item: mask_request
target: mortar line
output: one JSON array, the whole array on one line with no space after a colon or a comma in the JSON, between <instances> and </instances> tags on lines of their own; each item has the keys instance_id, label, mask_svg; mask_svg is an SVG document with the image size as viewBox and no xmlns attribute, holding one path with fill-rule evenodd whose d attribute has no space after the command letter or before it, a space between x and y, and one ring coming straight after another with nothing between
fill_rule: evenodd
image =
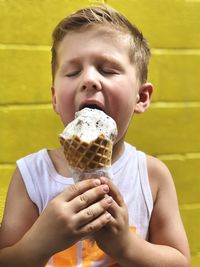
<instances>
[{"instance_id":1,"label":"mortar line","mask_svg":"<svg viewBox=\"0 0 200 267\"><path fill-rule=\"evenodd\" d=\"M37 45L15 44L0 44L0 50L19 50L34 51L34 50L37 51L46 51L50 52L51 48L51 46L49 45Z\"/></svg>"},{"instance_id":2,"label":"mortar line","mask_svg":"<svg viewBox=\"0 0 200 267\"><path fill-rule=\"evenodd\" d=\"M159 159L164 161L165 160L185 160L189 159L193 160L196 159L200 159L200 152L191 152L193 153L188 152L187 153L173 154L163 154L153 155L158 158L159 158ZM6 168L7 167L11 166L11 167L15 165L15 162L0 162L0 167Z\"/></svg>"},{"instance_id":3,"label":"mortar line","mask_svg":"<svg viewBox=\"0 0 200 267\"><path fill-rule=\"evenodd\" d=\"M170 55L168 54L175 55L200 55L200 48L151 48L151 51L153 55L161 55L165 54Z\"/></svg>"},{"instance_id":4,"label":"mortar line","mask_svg":"<svg viewBox=\"0 0 200 267\"><path fill-rule=\"evenodd\" d=\"M193 210L200 209L200 203L192 203L190 204L180 204L179 206L180 210Z\"/></svg>"},{"instance_id":5,"label":"mortar line","mask_svg":"<svg viewBox=\"0 0 200 267\"><path fill-rule=\"evenodd\" d=\"M150 106L150 109L159 108L185 108L200 107L200 101L181 102L165 102L160 101L156 102L152 102ZM23 103L25 102L19 103L0 103L0 109L13 109L23 107L21 108L28 107L26 108L34 107L49 106L51 105L51 101L46 101L48 102L34 103L32 102L28 103Z\"/></svg>"},{"instance_id":6,"label":"mortar line","mask_svg":"<svg viewBox=\"0 0 200 267\"><path fill-rule=\"evenodd\" d=\"M4 43L6 44L0 43L0 50L25 50L30 51L34 50L45 51L50 51L51 49L51 45L46 44L42 45L38 44L16 44ZM198 48L175 48L171 47L167 48L159 48L153 47L151 48L152 54L159 55L167 53L165 54L177 54L200 55L200 47Z\"/></svg>"}]
</instances>

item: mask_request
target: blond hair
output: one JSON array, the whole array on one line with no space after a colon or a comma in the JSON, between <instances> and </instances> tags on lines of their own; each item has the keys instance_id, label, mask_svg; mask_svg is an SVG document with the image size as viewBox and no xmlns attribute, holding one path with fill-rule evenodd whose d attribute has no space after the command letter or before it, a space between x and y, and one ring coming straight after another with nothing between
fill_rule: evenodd
<instances>
[{"instance_id":1,"label":"blond hair","mask_svg":"<svg viewBox=\"0 0 200 267\"><path fill-rule=\"evenodd\" d=\"M97 25L108 26L130 36L130 58L131 62L135 65L139 80L141 83L145 83L147 79L148 73L148 66L150 55L150 49L148 44L142 33L138 29L135 25L130 22L127 18L114 9L104 4L92 7L90 7L81 9L61 20L54 30L52 36L53 41L52 46L52 63L51 61L52 69L52 78L54 83L54 78L57 66L57 50L58 46L63 39L69 32L78 31L84 27L88 27L92 25Z\"/></svg>"}]
</instances>

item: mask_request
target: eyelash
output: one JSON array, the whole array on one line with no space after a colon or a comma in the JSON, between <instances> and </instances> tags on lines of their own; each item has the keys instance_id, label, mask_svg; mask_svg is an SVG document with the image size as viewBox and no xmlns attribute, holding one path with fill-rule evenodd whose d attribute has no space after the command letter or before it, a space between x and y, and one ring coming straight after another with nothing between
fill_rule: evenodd
<instances>
[{"instance_id":1,"label":"eyelash","mask_svg":"<svg viewBox=\"0 0 200 267\"><path fill-rule=\"evenodd\" d=\"M67 77L73 77L79 74L81 72L79 71L75 71L71 72L65 75Z\"/></svg>"},{"instance_id":2,"label":"eyelash","mask_svg":"<svg viewBox=\"0 0 200 267\"><path fill-rule=\"evenodd\" d=\"M109 74L119 74L115 71L111 70L107 70L105 71L104 72L104 73Z\"/></svg>"},{"instance_id":3,"label":"eyelash","mask_svg":"<svg viewBox=\"0 0 200 267\"><path fill-rule=\"evenodd\" d=\"M115 75L120 73L116 70L112 69L101 68L103 69L100 69L100 73L101 72L104 74L111 75Z\"/></svg>"},{"instance_id":4,"label":"eyelash","mask_svg":"<svg viewBox=\"0 0 200 267\"><path fill-rule=\"evenodd\" d=\"M119 74L119 72L113 69L109 69L99 68L98 72L99 70L99 72L104 74L105 75L115 75ZM80 72L80 70L76 70L78 71L75 71L65 74L66 77L73 77L77 76Z\"/></svg>"}]
</instances>

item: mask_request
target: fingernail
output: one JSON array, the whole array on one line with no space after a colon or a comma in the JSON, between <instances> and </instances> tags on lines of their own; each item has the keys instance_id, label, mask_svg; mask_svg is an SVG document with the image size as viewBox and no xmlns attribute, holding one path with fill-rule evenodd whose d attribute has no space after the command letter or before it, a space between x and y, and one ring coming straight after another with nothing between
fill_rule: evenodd
<instances>
[{"instance_id":1,"label":"fingernail","mask_svg":"<svg viewBox=\"0 0 200 267\"><path fill-rule=\"evenodd\" d=\"M107 220L110 220L111 216L111 214L110 213L106 213L106 215L105 215Z\"/></svg>"},{"instance_id":2,"label":"fingernail","mask_svg":"<svg viewBox=\"0 0 200 267\"><path fill-rule=\"evenodd\" d=\"M95 185L98 186L102 183L101 182L99 179L95 179L94 182Z\"/></svg>"},{"instance_id":3,"label":"fingernail","mask_svg":"<svg viewBox=\"0 0 200 267\"><path fill-rule=\"evenodd\" d=\"M106 194L109 190L109 188L106 184L102 186L102 187L105 193L106 191Z\"/></svg>"},{"instance_id":4,"label":"fingernail","mask_svg":"<svg viewBox=\"0 0 200 267\"><path fill-rule=\"evenodd\" d=\"M106 183L106 178L104 177L100 177L102 183Z\"/></svg>"},{"instance_id":5,"label":"fingernail","mask_svg":"<svg viewBox=\"0 0 200 267\"><path fill-rule=\"evenodd\" d=\"M110 204L113 202L113 198L111 197L107 197L106 200L107 203Z\"/></svg>"}]
</instances>

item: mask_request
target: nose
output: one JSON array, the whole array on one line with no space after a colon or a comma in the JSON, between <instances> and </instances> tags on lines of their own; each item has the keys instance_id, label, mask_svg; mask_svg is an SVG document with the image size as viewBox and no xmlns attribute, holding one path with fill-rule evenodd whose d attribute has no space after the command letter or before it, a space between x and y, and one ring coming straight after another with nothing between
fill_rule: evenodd
<instances>
[{"instance_id":1,"label":"nose","mask_svg":"<svg viewBox=\"0 0 200 267\"><path fill-rule=\"evenodd\" d=\"M96 69L91 67L84 71L83 71L82 75L81 86L80 86L82 90L96 90L98 91L102 89L102 87L99 73L98 72Z\"/></svg>"}]
</instances>

